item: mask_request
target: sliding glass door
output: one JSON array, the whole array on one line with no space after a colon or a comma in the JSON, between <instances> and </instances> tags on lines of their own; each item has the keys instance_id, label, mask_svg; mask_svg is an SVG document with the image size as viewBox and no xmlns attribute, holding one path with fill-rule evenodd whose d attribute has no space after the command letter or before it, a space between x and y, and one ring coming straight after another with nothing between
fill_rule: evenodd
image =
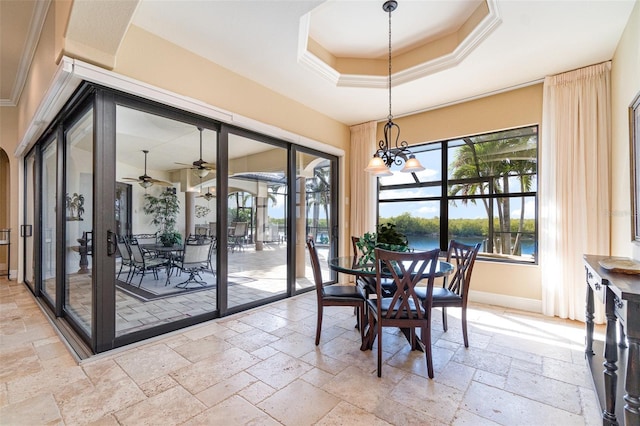
<instances>
[{"instance_id":1,"label":"sliding glass door","mask_svg":"<svg viewBox=\"0 0 640 426\"><path fill-rule=\"evenodd\" d=\"M336 195L337 179L337 159L322 154L297 148L295 158L296 182L295 186L296 194L295 219L296 237L296 291L307 289L314 286L314 281L306 243L306 239L314 239L320 261L322 277L324 282L335 281L335 272L329 270L327 262L329 258L337 255L337 199Z\"/></svg>"},{"instance_id":2,"label":"sliding glass door","mask_svg":"<svg viewBox=\"0 0 640 426\"><path fill-rule=\"evenodd\" d=\"M199 315L212 315L218 310L217 236L216 180L218 132L209 125L186 122L185 118L151 108L145 109L135 103L121 102L116 107L115 198L112 202L115 208L115 237L117 244L117 257L113 273L115 292L116 338L156 327L165 327L172 323L191 321ZM194 251L203 252L200 262L191 262ZM172 235L175 240L167 241L167 235Z\"/></svg>"},{"instance_id":3,"label":"sliding glass door","mask_svg":"<svg viewBox=\"0 0 640 426\"><path fill-rule=\"evenodd\" d=\"M36 202L36 192L35 188L36 180L36 149L34 148L26 157L24 163L25 192L24 193L24 221L21 227L20 236L23 240L24 254L24 259L23 268L24 272L23 279L26 284L30 287L31 291L35 293L35 279L36 269L34 247L34 230Z\"/></svg>"},{"instance_id":4,"label":"sliding glass door","mask_svg":"<svg viewBox=\"0 0 640 426\"><path fill-rule=\"evenodd\" d=\"M228 264L227 277L227 308L232 310L240 306L253 306L272 299L286 296L288 287L287 259L288 235L287 189L288 181L288 150L284 144L233 129L228 136L227 238L226 243Z\"/></svg>"},{"instance_id":5,"label":"sliding glass door","mask_svg":"<svg viewBox=\"0 0 640 426\"><path fill-rule=\"evenodd\" d=\"M337 254L337 159L309 149L172 108L88 84L80 88L70 104L25 159L25 225L21 230L25 239L25 280L44 301L79 353L100 352L313 289L305 245L306 237L314 238L324 259ZM29 222L33 222L34 241L27 238ZM335 278L328 269L324 269L325 282Z\"/></svg>"},{"instance_id":6,"label":"sliding glass door","mask_svg":"<svg viewBox=\"0 0 640 426\"><path fill-rule=\"evenodd\" d=\"M63 308L65 315L90 339L91 334L93 289L93 207L94 203L93 184L93 144L93 108L81 113L65 130L65 203L64 207L65 229L65 258L64 299Z\"/></svg>"},{"instance_id":7,"label":"sliding glass door","mask_svg":"<svg viewBox=\"0 0 640 426\"><path fill-rule=\"evenodd\" d=\"M51 138L45 145L42 151L41 208L41 238L40 257L42 260L40 281L41 285L40 289L43 296L50 306L55 310L57 296L56 287L57 263L56 264L57 243L56 211L57 209L57 184L56 186L58 172L57 161L57 138Z\"/></svg>"}]
</instances>

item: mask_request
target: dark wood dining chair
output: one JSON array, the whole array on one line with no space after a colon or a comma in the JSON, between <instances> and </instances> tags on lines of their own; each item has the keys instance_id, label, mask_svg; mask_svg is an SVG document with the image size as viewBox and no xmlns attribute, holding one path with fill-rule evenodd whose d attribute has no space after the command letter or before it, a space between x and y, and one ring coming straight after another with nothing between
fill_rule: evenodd
<instances>
[{"instance_id":1,"label":"dark wood dining chair","mask_svg":"<svg viewBox=\"0 0 640 426\"><path fill-rule=\"evenodd\" d=\"M475 245L467 245L451 239L449 246L446 260L453 265L455 269L452 275L444 277L443 286L434 288L433 293L433 307L441 308L442 314L443 329L446 332L448 328L447 319L447 307L457 307L461 308L462 328L463 334L464 346L468 348L467 315L467 307L468 295L473 267L481 245L479 243ZM422 298L427 297L423 289L417 289L418 295Z\"/></svg>"},{"instance_id":2,"label":"dark wood dining chair","mask_svg":"<svg viewBox=\"0 0 640 426\"><path fill-rule=\"evenodd\" d=\"M330 285L324 286L317 252L313 238L308 238L307 245L311 262L317 297L317 321L315 345L319 345L322 325L323 313L324 306L347 306L356 308L357 316L357 326L360 331L361 337L363 339L365 326L364 321L365 299L363 291L356 285Z\"/></svg>"},{"instance_id":3,"label":"dark wood dining chair","mask_svg":"<svg viewBox=\"0 0 640 426\"><path fill-rule=\"evenodd\" d=\"M356 275L356 282L360 284L365 291L366 296L370 295L375 293L376 278L370 276ZM382 287L383 293L387 296L392 294L395 289L395 284L392 279L388 278L382 278ZM361 238L354 236L351 237L352 242L352 246L354 254L354 262L357 262L359 257L362 256L362 251L359 249L358 244Z\"/></svg>"},{"instance_id":4,"label":"dark wood dining chair","mask_svg":"<svg viewBox=\"0 0 640 426\"><path fill-rule=\"evenodd\" d=\"M371 343L377 335L378 342L377 361L377 375L381 377L383 339L382 327L398 327L409 330L409 341L413 349L417 348L421 341L424 350L429 378L434 378L431 343L431 314L434 279L438 261L439 249L423 252L397 252L380 249L375 249L376 257L376 300L367 299L369 324L369 333L376 333L371 336ZM384 277L383 274L390 274L395 284L395 291L391 296L385 297L380 284ZM423 299L416 294L417 283L427 281ZM415 333L415 329L419 327L421 331L419 343Z\"/></svg>"}]
</instances>

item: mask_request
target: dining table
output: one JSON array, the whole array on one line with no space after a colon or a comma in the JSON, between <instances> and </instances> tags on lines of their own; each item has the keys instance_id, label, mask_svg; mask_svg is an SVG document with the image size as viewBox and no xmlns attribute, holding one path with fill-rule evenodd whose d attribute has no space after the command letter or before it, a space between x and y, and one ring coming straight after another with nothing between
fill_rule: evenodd
<instances>
[{"instance_id":1,"label":"dining table","mask_svg":"<svg viewBox=\"0 0 640 426\"><path fill-rule=\"evenodd\" d=\"M365 294L369 297L376 294L376 288L377 272L376 263L363 261L363 258L358 256L343 256L331 258L328 261L329 268L337 272L364 278L366 283ZM448 276L455 270L454 265L444 260L438 260L434 274L435 278ZM361 350L371 350L375 339L375 334L373 330L367 329L363 336ZM400 329L408 340L411 344L410 333L410 329ZM384 278L392 278L391 272L383 270L380 275ZM425 279L430 277L430 268L428 265L422 278ZM420 344L411 349L423 350Z\"/></svg>"},{"instance_id":2,"label":"dining table","mask_svg":"<svg viewBox=\"0 0 640 426\"><path fill-rule=\"evenodd\" d=\"M157 256L167 259L166 270L166 279L165 286L170 284L171 271L174 265L175 259L183 253L184 247L180 244L173 244L169 246L166 246L160 243L156 243L154 244L141 244L140 246L145 252L152 253Z\"/></svg>"}]
</instances>

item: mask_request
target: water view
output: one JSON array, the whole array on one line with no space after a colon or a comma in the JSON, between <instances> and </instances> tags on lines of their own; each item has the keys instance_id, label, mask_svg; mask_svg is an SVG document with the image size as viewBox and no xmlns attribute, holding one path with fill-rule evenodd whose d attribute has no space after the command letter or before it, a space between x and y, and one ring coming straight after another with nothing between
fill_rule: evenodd
<instances>
[{"instance_id":1,"label":"water view","mask_svg":"<svg viewBox=\"0 0 640 426\"><path fill-rule=\"evenodd\" d=\"M439 239L437 238L428 236L407 234L408 243L411 248L419 250L429 250L439 247ZM480 252L486 251L485 237L479 236L477 237L454 237L455 240L464 244L473 245L479 243L481 244ZM521 253L522 256L533 256L535 249L535 245L533 240L524 240L520 243L522 248Z\"/></svg>"}]
</instances>

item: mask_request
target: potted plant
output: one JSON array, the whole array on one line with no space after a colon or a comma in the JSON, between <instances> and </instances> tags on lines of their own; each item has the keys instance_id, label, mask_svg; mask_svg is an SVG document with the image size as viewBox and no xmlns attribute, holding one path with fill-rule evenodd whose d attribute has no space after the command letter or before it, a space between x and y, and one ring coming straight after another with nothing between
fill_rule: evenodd
<instances>
[{"instance_id":1,"label":"potted plant","mask_svg":"<svg viewBox=\"0 0 640 426\"><path fill-rule=\"evenodd\" d=\"M81 221L85 210L83 206L85 200L82 194L75 193L71 196L67 193L65 197L66 207L69 212L69 217L68 215L67 220L76 220Z\"/></svg>"},{"instance_id":2,"label":"potted plant","mask_svg":"<svg viewBox=\"0 0 640 426\"><path fill-rule=\"evenodd\" d=\"M159 238L162 244L166 247L170 247L174 245L179 244L182 242L182 238L180 233L176 231L167 231L169 232L164 232L159 235Z\"/></svg>"},{"instance_id":3,"label":"potted plant","mask_svg":"<svg viewBox=\"0 0 640 426\"><path fill-rule=\"evenodd\" d=\"M156 196L149 194L145 194L145 203L143 209L144 213L152 216L151 224L161 227L159 237L164 246L170 246L181 242L181 234L175 229L177 221L177 217L180 210L179 202L174 188L169 188Z\"/></svg>"},{"instance_id":4,"label":"potted plant","mask_svg":"<svg viewBox=\"0 0 640 426\"><path fill-rule=\"evenodd\" d=\"M408 241L405 235L395 229L395 224L390 223L378 224L376 233L365 233L356 244L362 253L362 257L358 260L363 264L373 262L375 258L375 248L380 248L393 251L404 252L409 251Z\"/></svg>"}]
</instances>

